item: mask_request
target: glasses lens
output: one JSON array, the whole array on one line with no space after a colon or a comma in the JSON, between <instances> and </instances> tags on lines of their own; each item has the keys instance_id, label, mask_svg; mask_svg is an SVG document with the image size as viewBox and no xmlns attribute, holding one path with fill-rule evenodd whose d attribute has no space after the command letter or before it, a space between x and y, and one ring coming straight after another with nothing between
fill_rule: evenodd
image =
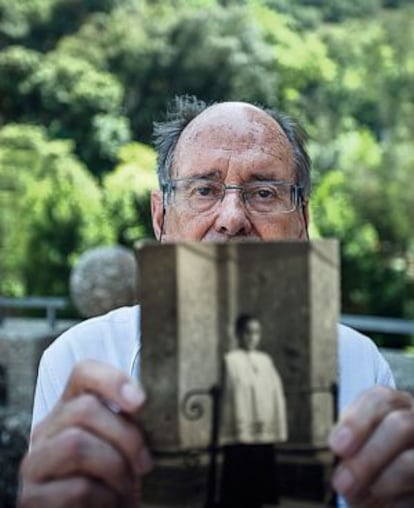
<instances>
[{"instance_id":1,"label":"glasses lens","mask_svg":"<svg viewBox=\"0 0 414 508\"><path fill-rule=\"evenodd\" d=\"M202 179L187 179L185 180L177 180L175 183L175 197L177 201L183 201L187 202L190 208L195 211L201 212L206 211L214 207L222 198L224 185L219 182L210 181Z\"/></svg>"},{"instance_id":2,"label":"glasses lens","mask_svg":"<svg viewBox=\"0 0 414 508\"><path fill-rule=\"evenodd\" d=\"M256 182L245 185L245 197L246 205L251 212L264 213L286 213L294 210L295 206L295 194L294 185L275 182Z\"/></svg>"}]
</instances>

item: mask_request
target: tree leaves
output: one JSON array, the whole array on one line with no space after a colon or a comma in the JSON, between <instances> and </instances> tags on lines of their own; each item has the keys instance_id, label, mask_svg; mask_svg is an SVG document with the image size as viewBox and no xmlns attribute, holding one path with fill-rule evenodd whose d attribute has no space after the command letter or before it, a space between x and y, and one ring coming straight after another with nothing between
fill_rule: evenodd
<instances>
[{"instance_id":1,"label":"tree leaves","mask_svg":"<svg viewBox=\"0 0 414 508\"><path fill-rule=\"evenodd\" d=\"M412 181L414 116L414 7L405 0L370 0L322 2L315 0L183 1L116 0L73 2L69 0L27 0L19 2L0 0L0 143L1 267L5 274L0 291L13 294L63 291L70 264L84 246L114 240L130 245L138 237L150 235L149 188L153 186L154 152L135 141L150 143L153 121L161 118L168 102L177 94L195 94L208 101L241 100L256 102L284 110L304 123L311 136L311 150L314 161L313 229L321 234L338 236L342 240L344 310L389 314L414 317L414 283L411 269L414 250ZM51 273L42 281L37 264Z\"/></svg>"}]
</instances>

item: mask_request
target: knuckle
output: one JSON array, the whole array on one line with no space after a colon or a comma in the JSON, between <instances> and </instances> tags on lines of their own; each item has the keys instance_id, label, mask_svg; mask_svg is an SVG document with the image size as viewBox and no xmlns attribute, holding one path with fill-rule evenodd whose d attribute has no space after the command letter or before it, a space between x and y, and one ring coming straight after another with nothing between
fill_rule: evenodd
<instances>
[{"instance_id":1,"label":"knuckle","mask_svg":"<svg viewBox=\"0 0 414 508\"><path fill-rule=\"evenodd\" d=\"M83 420L87 420L94 416L101 408L102 406L98 399L95 395L88 393L84 393L76 398L76 400L74 403L75 408L78 418Z\"/></svg>"},{"instance_id":2,"label":"knuckle","mask_svg":"<svg viewBox=\"0 0 414 508\"><path fill-rule=\"evenodd\" d=\"M116 483L122 483L128 472L128 468L122 455L111 445L103 441L97 442L96 437L89 435L89 433L78 427L72 427L64 430L60 437L60 444L63 448L67 459L67 467L72 471L93 471L100 476L107 477L110 471L110 476L116 479Z\"/></svg>"},{"instance_id":3,"label":"knuckle","mask_svg":"<svg viewBox=\"0 0 414 508\"><path fill-rule=\"evenodd\" d=\"M387 388L388 396L384 398L391 408L410 408L412 405L412 396L407 392L402 391L391 388Z\"/></svg>"},{"instance_id":4,"label":"knuckle","mask_svg":"<svg viewBox=\"0 0 414 508\"><path fill-rule=\"evenodd\" d=\"M72 381L81 377L85 374L84 373L88 371L90 366L91 360L81 360L75 364L72 370L71 374L69 378L69 383L73 382Z\"/></svg>"},{"instance_id":5,"label":"knuckle","mask_svg":"<svg viewBox=\"0 0 414 508\"><path fill-rule=\"evenodd\" d=\"M402 403L408 408L410 408L413 412L414 410L414 398L412 394L410 392L406 391L398 391L399 395L400 395L401 403Z\"/></svg>"},{"instance_id":6,"label":"knuckle","mask_svg":"<svg viewBox=\"0 0 414 508\"><path fill-rule=\"evenodd\" d=\"M108 458L108 460L112 462L114 466L117 470L121 468L124 464L124 456L120 448L111 444L107 444L107 450L106 454Z\"/></svg>"},{"instance_id":7,"label":"knuckle","mask_svg":"<svg viewBox=\"0 0 414 508\"><path fill-rule=\"evenodd\" d=\"M111 481L113 482L113 486L117 491L122 492L128 489L130 485L131 479L129 470L126 466L126 462L118 457L113 457L111 461L108 465L111 471Z\"/></svg>"},{"instance_id":8,"label":"knuckle","mask_svg":"<svg viewBox=\"0 0 414 508\"><path fill-rule=\"evenodd\" d=\"M109 463L110 461L109 467L110 466L113 477L117 478L119 482L120 481L126 480L128 476L128 472L127 463L119 453L113 453L108 459Z\"/></svg>"},{"instance_id":9,"label":"knuckle","mask_svg":"<svg viewBox=\"0 0 414 508\"><path fill-rule=\"evenodd\" d=\"M60 438L61 445L64 449L68 457L74 458L75 457L79 457L85 454L88 448L87 443L86 433L81 428L75 427L69 427L62 431Z\"/></svg>"},{"instance_id":10,"label":"knuckle","mask_svg":"<svg viewBox=\"0 0 414 508\"><path fill-rule=\"evenodd\" d=\"M144 444L144 439L141 431L139 427L134 425L129 425L127 429L127 433L129 445L132 451L135 452L140 450Z\"/></svg>"},{"instance_id":11,"label":"knuckle","mask_svg":"<svg viewBox=\"0 0 414 508\"><path fill-rule=\"evenodd\" d=\"M146 447L146 442L139 428L136 428L131 430L131 436L129 439L130 447L129 451L129 455L134 465L139 462L139 458Z\"/></svg>"},{"instance_id":12,"label":"knuckle","mask_svg":"<svg viewBox=\"0 0 414 508\"><path fill-rule=\"evenodd\" d=\"M385 421L390 433L397 435L402 442L412 444L414 437L414 421L412 413L408 411L402 410L393 411L388 414Z\"/></svg>"},{"instance_id":13,"label":"knuckle","mask_svg":"<svg viewBox=\"0 0 414 508\"><path fill-rule=\"evenodd\" d=\"M393 388L379 385L377 385L372 389L377 398L377 402L381 402L387 406L391 410L398 408L411 408L413 400L411 395L407 392L397 390Z\"/></svg>"},{"instance_id":14,"label":"knuckle","mask_svg":"<svg viewBox=\"0 0 414 508\"><path fill-rule=\"evenodd\" d=\"M395 390L385 386L380 385L376 385L371 388L362 392L357 398L354 404L350 405L344 412L344 419L350 422L358 422L360 419L360 410L367 407L379 407L385 405L383 404L389 405L394 396Z\"/></svg>"},{"instance_id":15,"label":"knuckle","mask_svg":"<svg viewBox=\"0 0 414 508\"><path fill-rule=\"evenodd\" d=\"M380 397L387 396L391 397L396 393L396 389L389 387L391 386L380 385L382 384L375 384L373 388L373 392L378 394Z\"/></svg>"},{"instance_id":16,"label":"knuckle","mask_svg":"<svg viewBox=\"0 0 414 508\"><path fill-rule=\"evenodd\" d=\"M375 385L372 389L366 392L366 397L370 397L373 402L376 403L384 402L388 404L391 404L395 398L397 391L389 387L381 385Z\"/></svg>"}]
</instances>

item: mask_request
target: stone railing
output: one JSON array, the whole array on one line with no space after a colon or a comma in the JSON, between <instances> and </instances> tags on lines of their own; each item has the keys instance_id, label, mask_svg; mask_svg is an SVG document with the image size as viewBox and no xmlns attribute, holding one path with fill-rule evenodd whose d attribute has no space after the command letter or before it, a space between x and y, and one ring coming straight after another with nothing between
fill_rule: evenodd
<instances>
[{"instance_id":1,"label":"stone railing","mask_svg":"<svg viewBox=\"0 0 414 508\"><path fill-rule=\"evenodd\" d=\"M46 318L50 328L54 329L56 322L56 316L57 310L65 309L68 305L68 299L63 297L56 297L34 296L19 298L4 297L0 295L0 326L5 318L5 309L44 309L46 313Z\"/></svg>"}]
</instances>

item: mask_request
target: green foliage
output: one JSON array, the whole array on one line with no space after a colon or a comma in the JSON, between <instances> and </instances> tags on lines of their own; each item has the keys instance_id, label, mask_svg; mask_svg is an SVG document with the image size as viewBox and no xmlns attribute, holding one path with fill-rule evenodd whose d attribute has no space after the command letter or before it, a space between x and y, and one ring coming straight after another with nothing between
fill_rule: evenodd
<instances>
[{"instance_id":1,"label":"green foliage","mask_svg":"<svg viewBox=\"0 0 414 508\"><path fill-rule=\"evenodd\" d=\"M122 148L119 153L119 161L113 172L105 176L103 183L105 206L111 218L111 222L118 234L117 242L121 244L131 245L136 239L153 237L149 203L151 190L157 188L157 180L155 170L156 155L153 149L140 143L130 143Z\"/></svg>"},{"instance_id":2,"label":"green foliage","mask_svg":"<svg viewBox=\"0 0 414 508\"><path fill-rule=\"evenodd\" d=\"M2 185L2 200L6 215L1 224L2 249L0 292L7 294L67 294L69 271L75 259L84 249L100 243L107 243L113 241L113 231L104 210L100 191L95 181L73 154L71 143L66 141L50 141L43 128L27 125L11 124L0 130L0 181Z\"/></svg>"},{"instance_id":3,"label":"green foliage","mask_svg":"<svg viewBox=\"0 0 414 508\"><path fill-rule=\"evenodd\" d=\"M413 301L413 283L407 278L406 269L410 255L410 247L413 237L410 205L411 199L406 191L410 178L408 167L412 167L414 151L410 146L405 146L405 152L393 143L381 147L367 130L354 131L343 134L337 141L337 164L342 169L329 171L322 177L312 200L312 213L322 236L338 236L342 242L342 271L343 307L349 312L395 316L402 315L409 317L412 310L409 303ZM398 153L402 160L391 162Z\"/></svg>"},{"instance_id":4,"label":"green foliage","mask_svg":"<svg viewBox=\"0 0 414 508\"><path fill-rule=\"evenodd\" d=\"M151 5L139 4L133 9L117 10L109 15L92 16L79 33L61 41L59 52L77 55L116 74L124 86L126 111L131 121L135 137L148 142L152 129L152 120L165 110L166 97L184 93L195 94L209 101L236 97L270 103L276 99L277 78L271 66L272 51L262 38L259 27L252 22L250 9L234 6L226 8L211 6L198 8L178 3L173 7L167 3ZM259 73L264 79L255 79Z\"/></svg>"},{"instance_id":5,"label":"green foliage","mask_svg":"<svg viewBox=\"0 0 414 508\"><path fill-rule=\"evenodd\" d=\"M46 51L52 49L61 36L76 31L92 12L105 12L123 4L128 4L129 0L84 0L80 1L64 0L21 0L13 2L6 0L0 0L0 46L10 43L17 43L35 48L41 51Z\"/></svg>"},{"instance_id":6,"label":"green foliage","mask_svg":"<svg viewBox=\"0 0 414 508\"><path fill-rule=\"evenodd\" d=\"M178 93L195 94L209 101L232 99L258 102L284 110L302 121L312 136L311 150L314 161L314 196L312 202L312 230L322 235L337 236L342 240L343 310L414 318L414 243L411 180L414 159L412 143L414 128L414 7L409 0L336 0L329 2L318 0L103 0L23 0L19 2L0 0L0 141L0 267L2 274L0 290L10 294L63 293L70 264L82 249L97 242L117 241L129 245L137 238L151 235L149 189L155 185L153 150L131 140L149 143L153 120L161 117L167 103ZM100 176L99 184L90 174Z\"/></svg>"},{"instance_id":7,"label":"green foliage","mask_svg":"<svg viewBox=\"0 0 414 508\"><path fill-rule=\"evenodd\" d=\"M75 151L94 173L99 174L111 168L116 159L119 147L130 140L129 120L121 114L123 97L122 86L112 74L99 70L86 61L53 52L46 55L18 46L12 46L0 53L0 91L3 98L1 105L6 118L18 119L23 122L40 123L48 126L49 134L54 137L72 139L75 143Z\"/></svg>"},{"instance_id":8,"label":"green foliage","mask_svg":"<svg viewBox=\"0 0 414 508\"><path fill-rule=\"evenodd\" d=\"M255 8L254 13L264 38L272 50L272 74L277 76L278 92L276 98L271 97L269 102L282 110L289 111L290 115L306 119L306 102L312 103L313 96L317 95L320 89L328 86L336 79L337 73L336 63L329 57L327 48L322 40L315 33L297 31L291 19L287 17L260 6Z\"/></svg>"},{"instance_id":9,"label":"green foliage","mask_svg":"<svg viewBox=\"0 0 414 508\"><path fill-rule=\"evenodd\" d=\"M349 0L331 0L328 2L315 2L322 6L323 19L326 21L335 22L339 22L349 17L367 17L377 14L381 6L381 0L354 0L350 2Z\"/></svg>"},{"instance_id":10,"label":"green foliage","mask_svg":"<svg viewBox=\"0 0 414 508\"><path fill-rule=\"evenodd\" d=\"M1 110L4 120L14 120L30 116L35 105L32 97L28 95L25 83L28 78L37 70L41 63L42 55L36 51L19 46L10 46L0 52L0 98Z\"/></svg>"},{"instance_id":11,"label":"green foliage","mask_svg":"<svg viewBox=\"0 0 414 508\"><path fill-rule=\"evenodd\" d=\"M4 43L19 39L23 39L29 35L33 26L45 22L49 19L55 0L28 0L16 2L11 2L7 0L0 0L0 41Z\"/></svg>"},{"instance_id":12,"label":"green foliage","mask_svg":"<svg viewBox=\"0 0 414 508\"><path fill-rule=\"evenodd\" d=\"M122 89L115 77L106 72L99 71L87 62L65 55L49 53L35 72L25 82L24 89L41 104L41 122L49 126L49 132L53 137L74 139L76 146L76 151L94 172L99 174L110 168L115 159L115 155L119 147L130 139L129 124L127 119L120 114L122 103ZM35 120L34 115L30 119Z\"/></svg>"},{"instance_id":13,"label":"green foliage","mask_svg":"<svg viewBox=\"0 0 414 508\"><path fill-rule=\"evenodd\" d=\"M350 18L366 18L378 15L382 7L394 7L408 0L328 0L264 0L264 4L277 11L283 12L292 15L300 21L304 26L311 27L323 21L333 23L340 23Z\"/></svg>"}]
</instances>

